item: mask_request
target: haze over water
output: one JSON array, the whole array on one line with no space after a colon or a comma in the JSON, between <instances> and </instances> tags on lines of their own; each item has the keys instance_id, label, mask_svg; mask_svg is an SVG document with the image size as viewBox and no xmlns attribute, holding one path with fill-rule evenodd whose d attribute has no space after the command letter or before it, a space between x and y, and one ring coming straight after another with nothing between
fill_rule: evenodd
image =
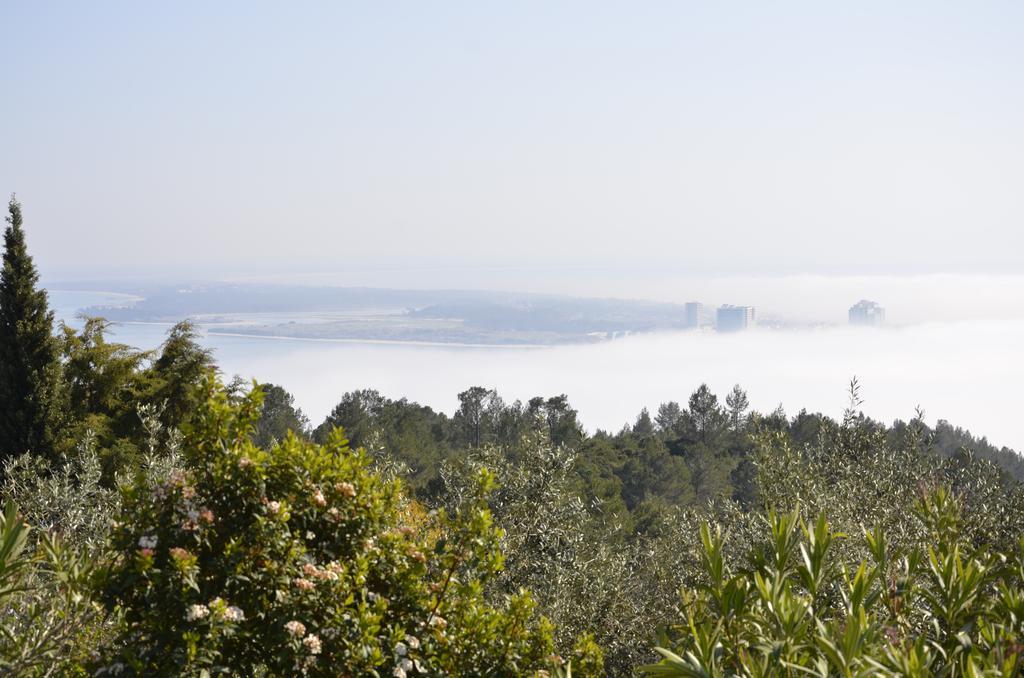
<instances>
[{"instance_id":1,"label":"haze over water","mask_svg":"<svg viewBox=\"0 0 1024 678\"><path fill-rule=\"evenodd\" d=\"M942 417L996 444L1024 450L1024 420L1020 416L1019 384L1024 383L1022 277L945 276L940 279L852 279L774 278L752 286L749 280L706 280L692 287L695 297L710 293L736 296L740 289L770 307L788 302L808 320L823 317L818 309L840 304L856 288L882 293L895 300L896 317L888 328L853 328L840 325L784 330L758 329L728 336L704 331L638 335L599 344L540 348L478 348L267 339L205 335L223 373L277 383L289 390L313 423L319 423L347 390L372 387L393 398L404 397L450 413L457 407L457 393L472 385L494 387L507 401L567 393L586 429L616 430L636 417L643 406L653 410L668 399L683 402L700 383L707 382L721 398L737 382L748 391L752 407L764 413L781 404L790 416L803 408L838 416L846 405L846 386L853 375L860 379L866 414L886 422L913 417L915 405L924 408L929 424ZM167 326L129 324L115 328L116 340L144 348L158 346ZM95 294L52 292L59 317L73 318L76 308L101 301ZM840 324L846 308L842 304L825 317ZM655 288L639 286L633 291L653 293Z\"/></svg>"}]
</instances>

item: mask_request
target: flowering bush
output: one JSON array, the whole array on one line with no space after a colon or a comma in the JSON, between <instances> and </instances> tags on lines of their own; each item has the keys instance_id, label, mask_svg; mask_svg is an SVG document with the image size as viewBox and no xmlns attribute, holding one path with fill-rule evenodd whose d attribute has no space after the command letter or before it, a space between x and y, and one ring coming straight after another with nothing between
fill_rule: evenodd
<instances>
[{"instance_id":1,"label":"flowering bush","mask_svg":"<svg viewBox=\"0 0 1024 678\"><path fill-rule=\"evenodd\" d=\"M123 512L111 538L116 556L103 584L107 605L122 610L125 621L120 638L107 652L99 674L192 675L226 671L233 674L314 675L521 675L556 668L550 623L536 616L530 596L520 592L496 606L484 602L483 588L502 566L498 530L492 526L483 496L492 482L486 473L480 474L480 500L452 515L438 514L430 530L416 529L402 522L399 484L374 474L364 453L349 448L339 429L321 446L290 437L266 451L252 444L250 434L261 407L258 389L235 404L212 378L206 386L207 403L196 414L183 446L184 469L157 483L142 475L124 491ZM580 657L579 665L593 665L593 648Z\"/></svg>"}]
</instances>

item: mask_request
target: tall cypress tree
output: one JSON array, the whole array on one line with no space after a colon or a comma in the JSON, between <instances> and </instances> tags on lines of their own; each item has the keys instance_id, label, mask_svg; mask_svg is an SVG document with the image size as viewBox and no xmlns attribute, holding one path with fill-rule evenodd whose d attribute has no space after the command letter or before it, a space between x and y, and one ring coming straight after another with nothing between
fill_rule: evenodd
<instances>
[{"instance_id":1,"label":"tall cypress tree","mask_svg":"<svg viewBox=\"0 0 1024 678\"><path fill-rule=\"evenodd\" d=\"M58 342L53 333L53 313L49 310L46 292L37 288L38 274L27 249L22 224L21 206L12 195L8 206L7 227L4 234L3 268L0 274L0 461L27 452L53 459L58 455L58 433L62 412L61 367Z\"/></svg>"}]
</instances>

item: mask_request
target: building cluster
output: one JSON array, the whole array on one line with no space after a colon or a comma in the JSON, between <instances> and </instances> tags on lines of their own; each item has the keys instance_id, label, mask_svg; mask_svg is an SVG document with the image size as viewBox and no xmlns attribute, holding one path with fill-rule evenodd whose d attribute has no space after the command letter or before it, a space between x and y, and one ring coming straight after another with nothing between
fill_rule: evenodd
<instances>
[{"instance_id":1,"label":"building cluster","mask_svg":"<svg viewBox=\"0 0 1024 678\"><path fill-rule=\"evenodd\" d=\"M849 324L863 326L877 326L883 324L885 320L885 309L875 302L867 300L861 300L850 308L848 314Z\"/></svg>"},{"instance_id":2,"label":"building cluster","mask_svg":"<svg viewBox=\"0 0 1024 678\"><path fill-rule=\"evenodd\" d=\"M755 308L751 306L736 306L726 304L714 310L713 321L714 328L720 332L734 332L744 330L754 326L756 317ZM704 306L698 302L689 302L684 305L685 327L695 329L711 323L706 322Z\"/></svg>"},{"instance_id":3,"label":"building cluster","mask_svg":"<svg viewBox=\"0 0 1024 678\"><path fill-rule=\"evenodd\" d=\"M704 305L699 302L687 302L684 307L684 326L693 330L705 327L712 327L718 332L738 332L754 327L756 323L756 311L754 306L739 306L727 304L706 311ZM849 324L861 326L878 326L885 323L885 309L876 302L868 300L862 300L849 308Z\"/></svg>"}]
</instances>

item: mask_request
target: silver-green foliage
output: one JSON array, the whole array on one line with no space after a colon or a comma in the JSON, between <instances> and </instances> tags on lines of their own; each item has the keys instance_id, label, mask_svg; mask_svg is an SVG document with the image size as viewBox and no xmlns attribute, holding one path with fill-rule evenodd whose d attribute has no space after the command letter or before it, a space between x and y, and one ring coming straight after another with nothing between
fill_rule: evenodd
<instances>
[{"instance_id":1,"label":"silver-green foliage","mask_svg":"<svg viewBox=\"0 0 1024 678\"><path fill-rule=\"evenodd\" d=\"M476 450L464 464L448 464L441 470L450 510L470 500L475 475L485 468L495 475L498 487L489 498L490 511L503 532L504 569L491 585L489 595L496 600L524 588L530 590L542 611L556 626L556 645L562 653L571 650L574 639L591 633L604 652L606 670L615 675L631 673L632 667L648 658L654 629L667 622L673 610L649 605L652 599L672 601L678 589L675 579L662 570L666 562L652 541L626 534L613 518L604 514L600 505L587 506L580 498L579 480L574 472L575 456L570 449L552 444L544 428L539 426L525 435L520 444L510 451L489 445Z\"/></svg>"},{"instance_id":2,"label":"silver-green foliage","mask_svg":"<svg viewBox=\"0 0 1024 678\"><path fill-rule=\"evenodd\" d=\"M91 600L89 582L92 572L91 561L75 550L67 548L62 539L50 533L42 532L33 540L32 529L23 519L14 503L9 501L0 520L0 647L0 675L77 675L78 667L102 629L99 609Z\"/></svg>"},{"instance_id":3,"label":"silver-green foliage","mask_svg":"<svg viewBox=\"0 0 1024 678\"><path fill-rule=\"evenodd\" d=\"M7 675L73 675L80 672L97 647L111 639L119 622L118 615L106 613L95 599L92 580L96 567L108 559L107 539L112 522L120 509L120 492L103 485L101 464L92 435L87 432L77 451L57 467L36 455L26 454L9 460L3 470L2 494L8 506L2 526L3 547L0 553L0 673ZM138 414L148 442L137 476L153 484L168 476L179 463L176 432L167 432L159 421L157 408L142 406Z\"/></svg>"},{"instance_id":4,"label":"silver-green foliage","mask_svg":"<svg viewBox=\"0 0 1024 678\"><path fill-rule=\"evenodd\" d=\"M797 510L787 513L770 512L765 522L767 547L754 551L743 568L731 568L723 554L725 539L721 530L705 524L701 531L704 570L707 584L684 591L682 622L673 627L659 663L640 669L651 676L844 676L1019 675L1024 636L1024 541L1008 552L972 547L963 531L963 509L955 494L945 486L919 493L911 516L930 545L918 544L905 549L895 546L881 526L863 532L858 539L870 555L858 564L848 565L837 556L835 545L849 538L831 527L823 515L808 523Z\"/></svg>"},{"instance_id":5,"label":"silver-green foliage","mask_svg":"<svg viewBox=\"0 0 1024 678\"><path fill-rule=\"evenodd\" d=\"M865 526L882 526L893 544L903 549L922 544L926 538L913 516L913 507L923 491L945 485L955 491L963 507L960 530L965 540L974 545L989 544L1010 550L1024 531L1024 494L1018 484L1006 480L992 463L974 458L966 452L946 460L928 451L929 441L913 433L900 445L889 444L883 431L870 427L857 415L849 414L842 424L825 426L816 443L797 450L784 435L769 432L758 437L754 455L759 489L764 505L785 512L800 507L805 516L825 512L841 532L857 533ZM853 562L868 555L863 544L848 540L838 547L845 562Z\"/></svg>"}]
</instances>

